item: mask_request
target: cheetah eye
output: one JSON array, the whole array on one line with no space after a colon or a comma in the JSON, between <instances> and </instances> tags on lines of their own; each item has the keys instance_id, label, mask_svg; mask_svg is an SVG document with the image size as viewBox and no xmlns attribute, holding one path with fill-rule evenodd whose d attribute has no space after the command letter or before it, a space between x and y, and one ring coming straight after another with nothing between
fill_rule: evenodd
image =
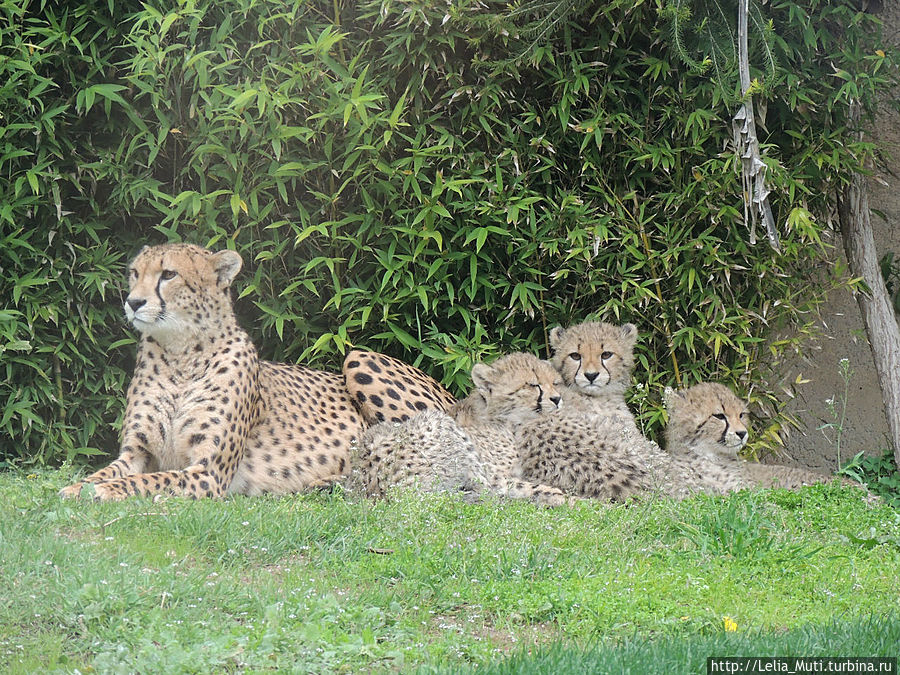
<instances>
[{"instance_id":1,"label":"cheetah eye","mask_svg":"<svg viewBox=\"0 0 900 675\"><path fill-rule=\"evenodd\" d=\"M613 357L613 353L609 351L603 351L601 355L601 359L604 361L608 360Z\"/></svg>"},{"instance_id":2,"label":"cheetah eye","mask_svg":"<svg viewBox=\"0 0 900 675\"><path fill-rule=\"evenodd\" d=\"M722 421L726 421L727 420L727 416L725 414L721 413L716 413L712 415L713 417Z\"/></svg>"},{"instance_id":3,"label":"cheetah eye","mask_svg":"<svg viewBox=\"0 0 900 675\"><path fill-rule=\"evenodd\" d=\"M132 279L136 279L138 276L138 271L134 268L129 269L129 274Z\"/></svg>"},{"instance_id":4,"label":"cheetah eye","mask_svg":"<svg viewBox=\"0 0 900 675\"><path fill-rule=\"evenodd\" d=\"M174 270L163 270L160 276L161 280L165 281L173 279L177 274Z\"/></svg>"},{"instance_id":5,"label":"cheetah eye","mask_svg":"<svg viewBox=\"0 0 900 675\"><path fill-rule=\"evenodd\" d=\"M569 354L569 358L570 358L576 361L580 361L582 357L581 357L580 353L574 352L573 352Z\"/></svg>"}]
</instances>

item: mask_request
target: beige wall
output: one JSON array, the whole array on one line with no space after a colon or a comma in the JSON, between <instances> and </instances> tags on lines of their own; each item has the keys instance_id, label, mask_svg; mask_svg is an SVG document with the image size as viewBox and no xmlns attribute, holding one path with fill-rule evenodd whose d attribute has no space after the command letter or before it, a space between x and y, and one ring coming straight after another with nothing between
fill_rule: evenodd
<instances>
[{"instance_id":1,"label":"beige wall","mask_svg":"<svg viewBox=\"0 0 900 675\"><path fill-rule=\"evenodd\" d=\"M833 429L828 431L831 441L816 428L833 420L825 401L843 391L844 383L837 371L840 358L849 358L853 373L848 399L847 415L842 440L841 456L844 461L861 451L876 455L890 446L889 434L873 360L855 299L847 292L834 292L822 311L824 337L806 359L791 364L788 372L795 377L799 372L811 382L798 387L798 396L787 407L799 420L802 428L791 432L786 444L787 457L780 460L830 472L835 468L836 454ZM891 249L900 255L900 118L895 111L886 110L877 118L872 135L886 159L869 182L870 208L883 212L883 217L873 213L872 219L879 256ZM887 2L879 15L885 24L885 34L892 43L900 45L900 2ZM843 259L840 237L836 235L834 242Z\"/></svg>"}]
</instances>

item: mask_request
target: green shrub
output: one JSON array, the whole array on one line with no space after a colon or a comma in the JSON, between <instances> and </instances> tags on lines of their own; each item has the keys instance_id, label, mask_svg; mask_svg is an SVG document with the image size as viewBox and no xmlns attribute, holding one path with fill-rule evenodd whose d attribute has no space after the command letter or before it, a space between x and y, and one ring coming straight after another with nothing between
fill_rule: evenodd
<instances>
[{"instance_id":1,"label":"green shrub","mask_svg":"<svg viewBox=\"0 0 900 675\"><path fill-rule=\"evenodd\" d=\"M75 106L75 96L89 91L105 102L119 97L106 81L114 59L112 48L120 43L118 22L140 3L119 3L114 17L103 1L66 9L66 3L33 3L5 0L0 3L0 296L4 299L0 315L0 467L16 459L59 461L112 448L116 440L111 425L120 414L131 353L131 338L123 331L118 290L121 263L128 254L129 237L113 234L120 209L102 195L108 189L87 166L95 158L94 143L103 133L121 134L110 106L90 116Z\"/></svg>"},{"instance_id":2,"label":"green shrub","mask_svg":"<svg viewBox=\"0 0 900 675\"><path fill-rule=\"evenodd\" d=\"M761 95L768 105L763 140L784 251L747 244L736 159L727 146L731 113L715 83L677 63L657 3L634 0L578 4L537 42L501 2L367 1L351 3L227 0L127 6L84 3L73 11L48 3L29 13L25 0L6 0L2 64L19 84L2 90L4 100L36 100L1 123L26 124L1 137L11 150L33 153L7 159L12 217L0 217L3 237L20 231L24 217L35 222L2 283L24 293L0 318L10 345L0 358L13 377L2 423L6 459L58 459L115 446L105 428L119 412L129 355L119 317L122 264L141 241L183 240L241 251L247 265L239 284L238 310L265 357L336 368L349 344L380 350L417 364L461 395L472 363L513 349L544 351L548 327L594 317L637 323L641 330L633 403L651 434L663 421L661 393L664 386L712 378L732 383L765 406L776 401L770 363L810 331L809 313L840 278L828 264L826 213L833 193L871 148L854 142L844 115L850 96L867 102L890 81L891 55L872 51L872 20L853 9L853 2L775 1L764 7L774 24L775 75ZM780 417L774 416L760 434L762 445L775 443ZM31 133L56 108L54 132ZM38 312L57 312L61 323L33 317ZM773 326L790 337L766 342ZM54 82L34 93L41 76ZM48 39L52 49L27 46Z\"/></svg>"},{"instance_id":3,"label":"green shrub","mask_svg":"<svg viewBox=\"0 0 900 675\"><path fill-rule=\"evenodd\" d=\"M881 456L869 456L859 453L845 466L841 469L840 473L857 481L866 484L871 492L881 497L889 504L896 507L900 507L900 474L892 450L886 449Z\"/></svg>"}]
</instances>

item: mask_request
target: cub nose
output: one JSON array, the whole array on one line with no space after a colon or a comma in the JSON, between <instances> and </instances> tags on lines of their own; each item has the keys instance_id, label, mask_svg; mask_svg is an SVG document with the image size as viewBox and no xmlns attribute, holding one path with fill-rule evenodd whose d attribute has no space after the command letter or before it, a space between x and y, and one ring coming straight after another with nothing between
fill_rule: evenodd
<instances>
[{"instance_id":1,"label":"cub nose","mask_svg":"<svg viewBox=\"0 0 900 675\"><path fill-rule=\"evenodd\" d=\"M585 371L584 376L587 380L589 383L593 383L598 376L599 376L599 372L586 372Z\"/></svg>"},{"instance_id":2,"label":"cub nose","mask_svg":"<svg viewBox=\"0 0 900 675\"><path fill-rule=\"evenodd\" d=\"M743 442L746 438L748 434L749 433L745 430L737 430L735 432L739 439Z\"/></svg>"},{"instance_id":3,"label":"cub nose","mask_svg":"<svg viewBox=\"0 0 900 675\"><path fill-rule=\"evenodd\" d=\"M146 299L138 298L132 298L128 297L126 301L133 311L137 312L136 311L146 304Z\"/></svg>"},{"instance_id":4,"label":"cub nose","mask_svg":"<svg viewBox=\"0 0 900 675\"><path fill-rule=\"evenodd\" d=\"M561 396L557 394L558 395L552 396L549 397L549 398L553 404L557 407L559 407L560 406Z\"/></svg>"}]
</instances>

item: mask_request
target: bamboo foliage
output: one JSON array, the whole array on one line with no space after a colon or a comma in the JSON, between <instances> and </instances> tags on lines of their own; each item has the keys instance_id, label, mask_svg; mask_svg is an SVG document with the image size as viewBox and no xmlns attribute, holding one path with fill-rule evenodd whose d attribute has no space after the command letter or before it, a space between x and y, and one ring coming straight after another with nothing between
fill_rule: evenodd
<instances>
[{"instance_id":1,"label":"bamboo foliage","mask_svg":"<svg viewBox=\"0 0 900 675\"><path fill-rule=\"evenodd\" d=\"M545 353L548 328L593 317L638 323L641 331L632 403L651 434L665 418L660 398L665 386L711 378L734 383L772 414L779 384L769 367L779 352L799 345L825 289L840 282L823 263L828 259L828 189L843 181L867 147L843 132L841 100L853 94L866 102L892 81L892 54L873 54L867 21L848 1L773 3L774 85L758 94L767 101L767 131L760 136L782 239L779 255L743 241L740 168L729 151L729 103L715 83L673 59L672 37L655 4L640 0L572 4L547 32L526 32L535 14L514 15L504 2L373 0L350 3L235 0L62 5L0 0L0 170L0 287L6 302L0 313L2 461L58 461L112 450L135 340L120 317L124 264L141 243L180 240L239 251L247 264L237 284L237 311L265 357L336 369L350 345L380 350L417 364L461 395L472 363L515 349ZM775 443L778 415L760 423L764 443ZM787 332L784 340L766 341L773 327ZM822 76L835 66L850 79Z\"/></svg>"}]
</instances>

